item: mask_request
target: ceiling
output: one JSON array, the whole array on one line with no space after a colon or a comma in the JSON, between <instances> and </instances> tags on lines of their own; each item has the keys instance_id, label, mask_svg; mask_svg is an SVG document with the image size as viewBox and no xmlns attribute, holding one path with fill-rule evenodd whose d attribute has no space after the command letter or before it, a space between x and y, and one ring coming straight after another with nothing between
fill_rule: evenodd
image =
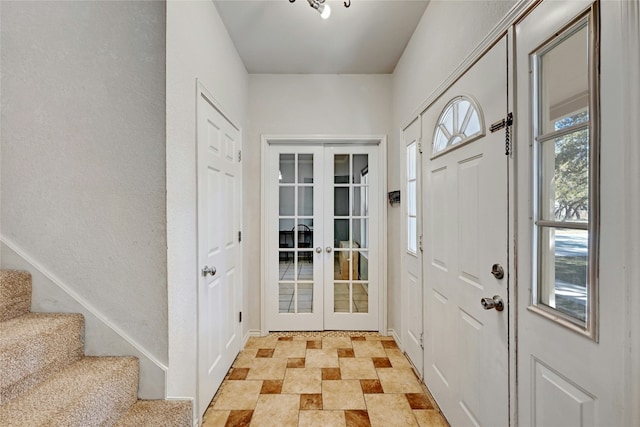
<instances>
[{"instance_id":1,"label":"ceiling","mask_svg":"<svg viewBox=\"0 0 640 427\"><path fill-rule=\"evenodd\" d=\"M298 0L293 3L287 0L214 0L220 15L248 72L252 74L385 74L392 73L427 6L429 0L351 0L350 8L345 8L342 1L327 0L332 12L328 20L322 19L319 13L310 7L307 0Z\"/></svg>"}]
</instances>

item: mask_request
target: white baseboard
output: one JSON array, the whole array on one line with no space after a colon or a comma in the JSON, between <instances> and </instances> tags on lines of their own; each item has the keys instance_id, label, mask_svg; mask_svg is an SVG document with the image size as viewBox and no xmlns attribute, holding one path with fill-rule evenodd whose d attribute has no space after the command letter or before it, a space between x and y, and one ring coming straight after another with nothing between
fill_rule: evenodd
<instances>
[{"instance_id":1,"label":"white baseboard","mask_svg":"<svg viewBox=\"0 0 640 427\"><path fill-rule=\"evenodd\" d=\"M261 332L258 328L258 330L254 329L253 330L249 329L245 334L242 341L242 348L244 348L251 337L258 337L262 336Z\"/></svg>"},{"instance_id":2,"label":"white baseboard","mask_svg":"<svg viewBox=\"0 0 640 427\"><path fill-rule=\"evenodd\" d=\"M393 337L397 344L400 349L403 350L402 343L400 337L399 337L394 329L388 329L387 333L388 335Z\"/></svg>"}]
</instances>

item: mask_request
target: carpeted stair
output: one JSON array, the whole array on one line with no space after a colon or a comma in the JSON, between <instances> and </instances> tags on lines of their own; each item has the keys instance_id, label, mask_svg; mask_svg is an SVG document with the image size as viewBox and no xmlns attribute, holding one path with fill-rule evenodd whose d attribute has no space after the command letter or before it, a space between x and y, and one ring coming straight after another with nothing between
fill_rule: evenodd
<instances>
[{"instance_id":1,"label":"carpeted stair","mask_svg":"<svg viewBox=\"0 0 640 427\"><path fill-rule=\"evenodd\" d=\"M192 414L191 401L146 401L137 399L138 375L138 360L133 357L90 357L83 354L84 318L79 314L30 313L31 299L31 277L29 273L15 270L1 270L0 275L0 426L48 426L83 427L96 426L141 427L170 426L183 427L192 426Z\"/></svg>"}]
</instances>

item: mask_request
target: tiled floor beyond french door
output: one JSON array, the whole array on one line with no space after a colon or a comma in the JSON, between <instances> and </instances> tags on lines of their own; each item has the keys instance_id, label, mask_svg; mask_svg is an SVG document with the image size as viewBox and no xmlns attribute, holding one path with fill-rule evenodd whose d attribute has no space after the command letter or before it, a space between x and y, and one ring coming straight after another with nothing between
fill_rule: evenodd
<instances>
[{"instance_id":1,"label":"tiled floor beyond french door","mask_svg":"<svg viewBox=\"0 0 640 427\"><path fill-rule=\"evenodd\" d=\"M417 378L409 362L392 338L373 333L353 332L304 332L300 333L273 333L265 337L252 337L238 357L204 416L203 427L232 426L285 426L361 427L444 426L448 425L435 405L425 386Z\"/></svg>"}]
</instances>

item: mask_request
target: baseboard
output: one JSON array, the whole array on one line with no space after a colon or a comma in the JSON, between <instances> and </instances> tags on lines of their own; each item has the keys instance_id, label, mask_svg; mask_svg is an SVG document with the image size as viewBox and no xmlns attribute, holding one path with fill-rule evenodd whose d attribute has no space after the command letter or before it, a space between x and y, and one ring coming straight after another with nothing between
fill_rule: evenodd
<instances>
[{"instance_id":1,"label":"baseboard","mask_svg":"<svg viewBox=\"0 0 640 427\"><path fill-rule=\"evenodd\" d=\"M261 331L259 330L248 330L245 334L243 338L242 344L242 348L243 348L247 345L246 344L251 337L260 337L261 335Z\"/></svg>"},{"instance_id":2,"label":"baseboard","mask_svg":"<svg viewBox=\"0 0 640 427\"><path fill-rule=\"evenodd\" d=\"M401 340L394 329L388 329L387 334L388 335L393 337L397 344L400 349L403 350L403 348Z\"/></svg>"},{"instance_id":3,"label":"baseboard","mask_svg":"<svg viewBox=\"0 0 640 427\"><path fill-rule=\"evenodd\" d=\"M39 312L55 312L82 313L85 319L85 354L93 356L134 356L139 359L140 367L138 396L143 399L164 399L166 395L166 382L167 366L148 353L144 347L120 328L114 324L92 304L79 295L61 280L45 268L4 236L0 236L0 250L2 262L2 268L15 269L29 271L32 276L33 297L31 310Z\"/></svg>"}]
</instances>

